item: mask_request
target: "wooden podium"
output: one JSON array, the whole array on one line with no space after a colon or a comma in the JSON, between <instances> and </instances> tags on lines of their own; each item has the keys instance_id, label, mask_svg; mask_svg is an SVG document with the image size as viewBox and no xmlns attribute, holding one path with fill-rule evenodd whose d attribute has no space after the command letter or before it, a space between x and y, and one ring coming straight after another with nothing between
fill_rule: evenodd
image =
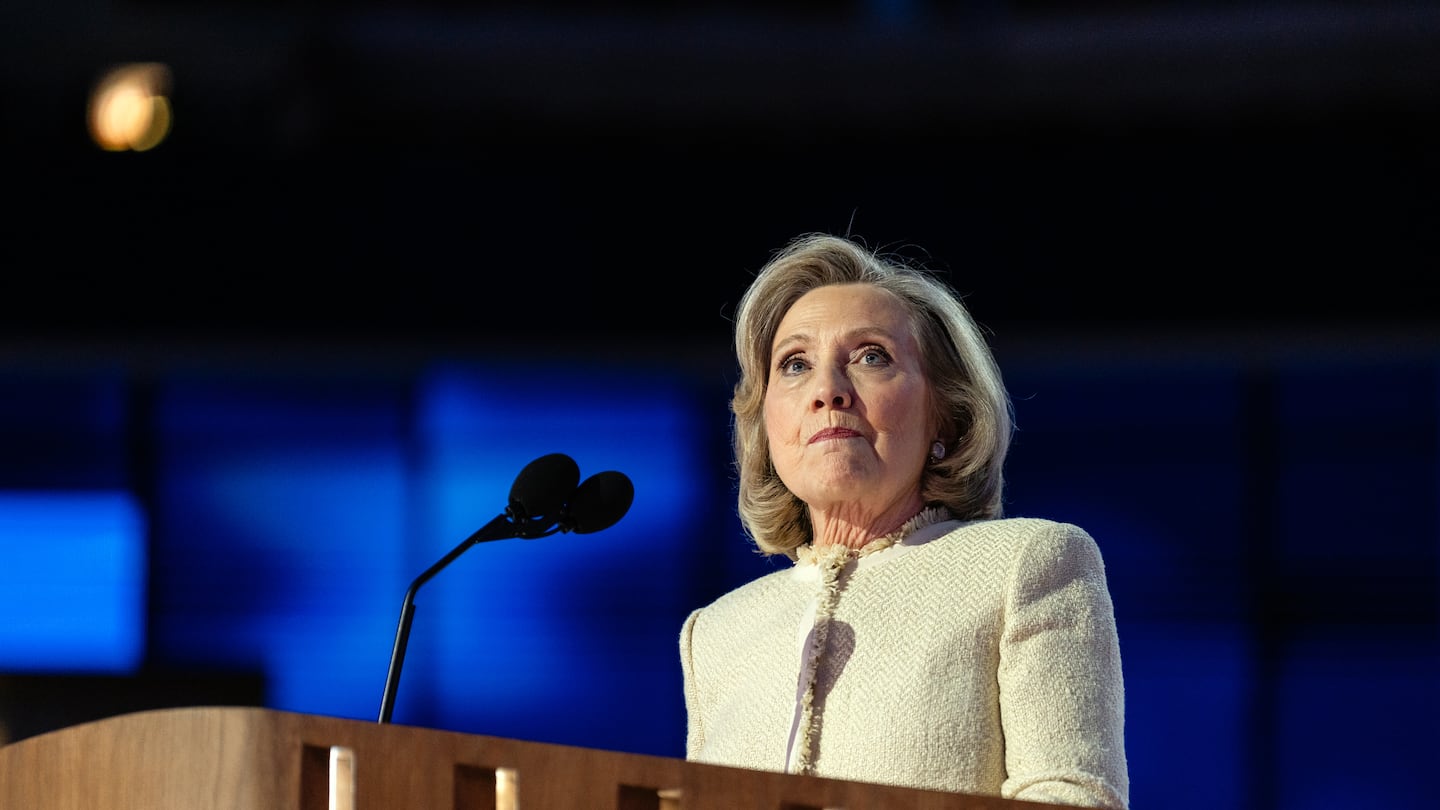
<instances>
[{"instance_id":1,"label":"wooden podium","mask_svg":"<svg viewBox=\"0 0 1440 810\"><path fill-rule=\"evenodd\" d=\"M823 810L905 809L910 810L1054 810L1054 805L717 766L683 760L248 707L193 707L142 711L71 726L0 747L0 809L13 810Z\"/></svg>"}]
</instances>

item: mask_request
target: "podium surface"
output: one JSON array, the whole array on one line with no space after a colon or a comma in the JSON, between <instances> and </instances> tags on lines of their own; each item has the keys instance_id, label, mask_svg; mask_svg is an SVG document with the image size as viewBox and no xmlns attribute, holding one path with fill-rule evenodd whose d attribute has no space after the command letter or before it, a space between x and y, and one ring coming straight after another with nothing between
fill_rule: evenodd
<instances>
[{"instance_id":1,"label":"podium surface","mask_svg":"<svg viewBox=\"0 0 1440 810\"><path fill-rule=\"evenodd\" d=\"M60 729L0 747L0 809L13 810L438 810L881 810L1054 810L1054 805L696 763L686 760L249 707L193 707L134 712Z\"/></svg>"}]
</instances>

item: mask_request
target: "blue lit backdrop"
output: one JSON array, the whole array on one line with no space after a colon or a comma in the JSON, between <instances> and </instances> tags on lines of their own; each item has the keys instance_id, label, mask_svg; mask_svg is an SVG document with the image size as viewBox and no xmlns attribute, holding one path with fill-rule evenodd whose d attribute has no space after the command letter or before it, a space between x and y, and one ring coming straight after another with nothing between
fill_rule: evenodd
<instances>
[{"instance_id":1,"label":"blue lit backdrop","mask_svg":"<svg viewBox=\"0 0 1440 810\"><path fill-rule=\"evenodd\" d=\"M393 718L398 723L667 756L683 755L684 719L676 641L685 613L774 565L757 557L739 534L729 453L728 383L627 366L452 363L409 374L173 373L145 384L103 375L86 383L0 382L5 494L0 499L0 609L0 710L18 675L246 673L264 685L260 701L274 709L376 719L404 592L415 577L504 510L513 480L525 463L552 451L572 455L584 476L612 468L632 477L636 501L619 524L597 533L477 544L420 590ZM1440 506L1440 363L1300 356L1076 360L1039 353L1003 356L1019 419L1009 474L1009 512L1071 520L1091 530L1105 554L1120 627L1127 686L1127 739L1135 808L1307 808L1369 804L1408 808L1428 793L1429 729L1440 723Z\"/></svg>"}]
</instances>

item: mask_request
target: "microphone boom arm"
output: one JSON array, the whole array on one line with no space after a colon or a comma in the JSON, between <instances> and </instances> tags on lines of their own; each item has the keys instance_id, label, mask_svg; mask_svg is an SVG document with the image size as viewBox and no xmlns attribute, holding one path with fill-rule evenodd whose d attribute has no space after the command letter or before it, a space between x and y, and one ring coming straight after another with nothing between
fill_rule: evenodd
<instances>
[{"instance_id":1,"label":"microphone boom arm","mask_svg":"<svg viewBox=\"0 0 1440 810\"><path fill-rule=\"evenodd\" d=\"M507 513L502 513L468 537L432 566L414 579L405 594L386 679L378 721L383 724L391 721L403 661L408 643L408 638L414 615L414 598L420 587L446 567L472 546L483 542L518 537L515 527L511 524Z\"/></svg>"}]
</instances>

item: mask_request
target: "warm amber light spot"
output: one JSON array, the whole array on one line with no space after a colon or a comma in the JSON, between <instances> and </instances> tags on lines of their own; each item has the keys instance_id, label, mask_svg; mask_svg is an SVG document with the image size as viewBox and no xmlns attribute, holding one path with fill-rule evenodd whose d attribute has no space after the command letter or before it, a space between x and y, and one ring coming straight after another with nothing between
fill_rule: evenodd
<instances>
[{"instance_id":1,"label":"warm amber light spot","mask_svg":"<svg viewBox=\"0 0 1440 810\"><path fill-rule=\"evenodd\" d=\"M168 68L158 63L136 63L116 67L107 72L96 85L89 100L88 118L91 137L102 149L109 151L145 151L159 145L169 133L171 122L171 110L168 97L170 74Z\"/></svg>"}]
</instances>

